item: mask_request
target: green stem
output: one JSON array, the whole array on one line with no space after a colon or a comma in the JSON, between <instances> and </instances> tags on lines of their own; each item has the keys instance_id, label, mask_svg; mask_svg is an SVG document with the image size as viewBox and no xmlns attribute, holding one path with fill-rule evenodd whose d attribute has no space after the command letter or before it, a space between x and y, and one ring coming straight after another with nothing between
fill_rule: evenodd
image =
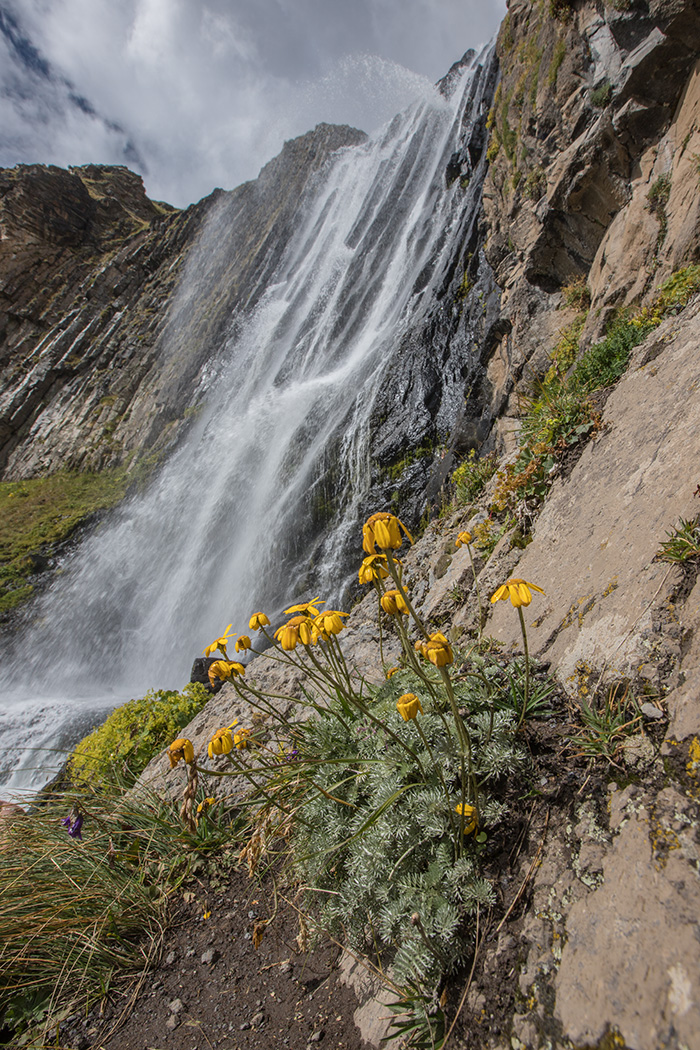
<instances>
[{"instance_id":1,"label":"green stem","mask_svg":"<svg viewBox=\"0 0 700 1050\"><path fill-rule=\"evenodd\" d=\"M523 639L525 659L525 682L523 706L518 723L516 727L516 733L520 728L524 720L528 705L529 699L529 680L530 676L529 669L529 654L526 630L522 607L518 606L518 611Z\"/></svg>"}]
</instances>

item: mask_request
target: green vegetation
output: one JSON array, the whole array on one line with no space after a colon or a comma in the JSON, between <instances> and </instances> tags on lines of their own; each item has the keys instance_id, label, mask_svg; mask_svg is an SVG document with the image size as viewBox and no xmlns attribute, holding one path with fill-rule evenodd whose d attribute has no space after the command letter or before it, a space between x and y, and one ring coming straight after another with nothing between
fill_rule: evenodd
<instances>
[{"instance_id":1,"label":"green vegetation","mask_svg":"<svg viewBox=\"0 0 700 1050\"><path fill-rule=\"evenodd\" d=\"M212 823L201 821L194 836L184 829L175 805L140 793L138 800L128 795L105 793L103 784L98 795L88 787L66 799L50 799L27 815L4 820L0 857L0 1020L13 1031L13 1047L55 1045L57 1023L75 1008L89 1006L105 996L114 973L138 971L150 963L160 946L168 894L188 873L198 852L217 850L219 867L233 863L237 833L228 820L224 835L212 832ZM77 814L83 827L75 830Z\"/></svg>"},{"instance_id":2,"label":"green vegetation","mask_svg":"<svg viewBox=\"0 0 700 1050\"><path fill-rule=\"evenodd\" d=\"M591 299L589 290L587 286L585 277L581 275L562 287L562 296L566 306L575 308L579 310L587 310L590 306Z\"/></svg>"},{"instance_id":3,"label":"green vegetation","mask_svg":"<svg viewBox=\"0 0 700 1050\"><path fill-rule=\"evenodd\" d=\"M69 776L77 783L91 783L95 788L107 786L131 786L153 756L167 746L204 706L212 694L200 683L188 683L182 691L150 691L142 698L132 700L115 709L105 722L80 742L69 760Z\"/></svg>"},{"instance_id":4,"label":"green vegetation","mask_svg":"<svg viewBox=\"0 0 700 1050\"><path fill-rule=\"evenodd\" d=\"M548 72L547 81L551 89L556 85L558 73L566 53L566 41L561 37L557 42L554 49L553 55Z\"/></svg>"},{"instance_id":5,"label":"green vegetation","mask_svg":"<svg viewBox=\"0 0 700 1050\"><path fill-rule=\"evenodd\" d=\"M654 214L659 224L659 231L656 247L657 251L663 243L667 234L668 224L666 209L670 196L671 188L671 173L665 173L657 178L651 187L647 195L648 206L650 211Z\"/></svg>"},{"instance_id":6,"label":"green vegetation","mask_svg":"<svg viewBox=\"0 0 700 1050\"><path fill-rule=\"evenodd\" d=\"M606 79L591 92L591 105L596 108L605 108L611 102L613 93L611 84Z\"/></svg>"},{"instance_id":7,"label":"green vegetation","mask_svg":"<svg viewBox=\"0 0 700 1050\"><path fill-rule=\"evenodd\" d=\"M0 482L0 612L7 612L28 598L32 592L31 577L36 570L36 556L49 557L93 514L114 506L123 498L128 484L125 468L98 474L57 473L45 478L14 482Z\"/></svg>"},{"instance_id":8,"label":"green vegetation","mask_svg":"<svg viewBox=\"0 0 700 1050\"><path fill-rule=\"evenodd\" d=\"M498 458L495 453L482 457L478 456L476 451L472 449L464 460L451 475L451 483L454 489L456 502L459 505L467 504L476 499L497 469Z\"/></svg>"},{"instance_id":9,"label":"green vegetation","mask_svg":"<svg viewBox=\"0 0 700 1050\"><path fill-rule=\"evenodd\" d=\"M678 523L671 531L666 531L667 539L663 541L656 556L661 560L676 564L681 564L700 559L700 516L692 519L680 519Z\"/></svg>"},{"instance_id":10,"label":"green vegetation","mask_svg":"<svg viewBox=\"0 0 700 1050\"><path fill-rule=\"evenodd\" d=\"M541 501L548 491L558 462L569 450L597 431L601 422L593 398L595 393L613 385L625 371L632 351L667 315L683 308L692 294L700 290L700 265L695 264L675 273L662 285L652 304L631 317L623 313L614 321L604 339L590 347L572 368L578 349L578 338L586 316L582 314L562 332L554 352L552 365L527 402L519 438L520 448L517 459L500 474L493 504L495 512L513 511L521 500Z\"/></svg>"},{"instance_id":11,"label":"green vegetation","mask_svg":"<svg viewBox=\"0 0 700 1050\"><path fill-rule=\"evenodd\" d=\"M640 724L641 718L634 698L625 684L619 684L608 688L601 699L593 698L589 704L583 695L579 696L580 713L583 724L583 730L571 738L570 743L582 756L591 759L602 758L612 764L616 764L625 741Z\"/></svg>"}]
</instances>

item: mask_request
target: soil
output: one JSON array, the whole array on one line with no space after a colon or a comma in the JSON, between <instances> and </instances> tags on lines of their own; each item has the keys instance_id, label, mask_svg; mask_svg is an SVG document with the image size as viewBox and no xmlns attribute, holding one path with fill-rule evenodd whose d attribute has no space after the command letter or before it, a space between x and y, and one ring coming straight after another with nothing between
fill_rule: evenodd
<instances>
[{"instance_id":1,"label":"soil","mask_svg":"<svg viewBox=\"0 0 700 1050\"><path fill-rule=\"evenodd\" d=\"M298 944L299 918L293 904L283 899L271 875L261 881L239 868L221 878L209 875L190 882L174 904L158 961L137 981L110 993L100 1009L67 1018L60 1028L60 1046L74 1050L258 1050L262 1047L291 1050L329 1046L337 1050L363 1050L366 1046L352 1020L358 1004L353 992L339 981L337 965L341 948L327 940L311 950L301 951ZM263 934L257 949L254 943L256 929Z\"/></svg>"}]
</instances>

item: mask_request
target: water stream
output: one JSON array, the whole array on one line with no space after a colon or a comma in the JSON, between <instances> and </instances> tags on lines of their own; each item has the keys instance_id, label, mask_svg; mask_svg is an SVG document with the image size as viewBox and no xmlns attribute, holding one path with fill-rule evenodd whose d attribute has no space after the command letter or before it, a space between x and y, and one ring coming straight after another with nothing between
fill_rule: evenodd
<instances>
[{"instance_id":1,"label":"water stream","mask_svg":"<svg viewBox=\"0 0 700 1050\"><path fill-rule=\"evenodd\" d=\"M61 762L61 752L113 706L150 688L182 687L194 656L231 621L242 632L251 613L263 608L271 618L309 587L333 604L342 601L348 569L344 552L353 537L361 559L360 525L367 508L371 476L370 434L375 403L396 365L403 337L431 311L478 200L478 192L444 176L451 156L489 101L480 82L483 54L455 78L450 95L434 90L365 144L340 151L318 185L259 305L225 340L207 371L206 407L148 490L120 507L65 560L61 574L38 603L33 625L0 680L0 774L10 791L41 784ZM202 236L212 250L226 250L227 200L222 198Z\"/></svg>"}]
</instances>

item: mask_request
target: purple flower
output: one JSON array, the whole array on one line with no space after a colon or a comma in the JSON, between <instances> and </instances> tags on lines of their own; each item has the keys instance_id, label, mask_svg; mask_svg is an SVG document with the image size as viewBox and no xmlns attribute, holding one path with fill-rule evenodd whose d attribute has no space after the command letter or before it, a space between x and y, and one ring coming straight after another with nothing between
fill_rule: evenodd
<instances>
[{"instance_id":1,"label":"purple flower","mask_svg":"<svg viewBox=\"0 0 700 1050\"><path fill-rule=\"evenodd\" d=\"M67 827L69 836L82 841L81 829L83 822L83 815L74 807L69 815L61 820L61 826Z\"/></svg>"}]
</instances>

